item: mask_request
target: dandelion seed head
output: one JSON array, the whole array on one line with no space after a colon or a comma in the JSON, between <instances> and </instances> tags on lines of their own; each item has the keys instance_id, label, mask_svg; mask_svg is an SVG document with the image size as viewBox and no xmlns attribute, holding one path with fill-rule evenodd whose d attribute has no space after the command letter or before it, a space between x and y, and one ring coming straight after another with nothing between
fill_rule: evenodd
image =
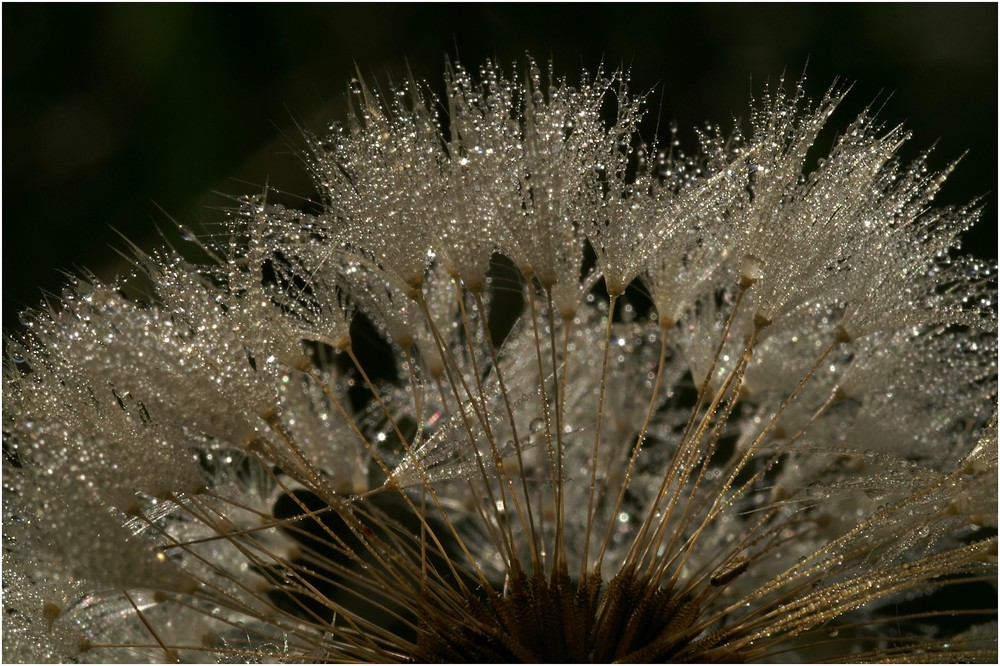
<instances>
[{"instance_id":1,"label":"dandelion seed head","mask_svg":"<svg viewBox=\"0 0 1000 666\"><path fill-rule=\"evenodd\" d=\"M7 342L4 376L4 658L13 661L684 661L995 659L995 608L983 592L996 577L996 267L957 255L959 235L977 219L978 204L940 210L932 201L954 165L939 174L897 158L909 135L862 113L813 166L813 148L847 91L836 84L814 105L798 87L771 86L753 103L746 131L704 126L694 155L640 136L646 100L620 71L564 79L530 59L512 75L490 61L475 73L449 62L442 100L414 78L384 92L369 81L351 81L349 118L308 139L320 206L309 214L269 202L269 190L235 202L222 237L189 237L201 259L132 247L136 276L113 283L77 277L59 301L25 314L27 331Z\"/></svg>"}]
</instances>

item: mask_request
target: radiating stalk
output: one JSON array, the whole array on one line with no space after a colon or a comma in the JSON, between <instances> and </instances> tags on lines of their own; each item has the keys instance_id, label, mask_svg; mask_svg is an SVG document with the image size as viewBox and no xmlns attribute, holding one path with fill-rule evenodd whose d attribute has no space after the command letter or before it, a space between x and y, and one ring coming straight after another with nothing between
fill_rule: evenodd
<instances>
[{"instance_id":1,"label":"radiating stalk","mask_svg":"<svg viewBox=\"0 0 1000 666\"><path fill-rule=\"evenodd\" d=\"M607 530L604 536L594 569L599 571L607 548L610 542L615 521L631 479L632 473L646 435L647 430L656 406L667 350L667 333L670 327L661 327L660 336L661 345L652 392L647 408L645 417L628 462L621 487L611 512Z\"/></svg>"},{"instance_id":2,"label":"radiating stalk","mask_svg":"<svg viewBox=\"0 0 1000 666\"><path fill-rule=\"evenodd\" d=\"M606 387L606 375L615 306L618 298L616 294L612 294L610 298L601 369L598 403L597 407L594 442L591 461L591 474L588 501L587 521L583 545L580 576L581 580L586 577L588 565L589 543L594 521L594 505L596 494L596 481L603 414L603 405Z\"/></svg>"}]
</instances>

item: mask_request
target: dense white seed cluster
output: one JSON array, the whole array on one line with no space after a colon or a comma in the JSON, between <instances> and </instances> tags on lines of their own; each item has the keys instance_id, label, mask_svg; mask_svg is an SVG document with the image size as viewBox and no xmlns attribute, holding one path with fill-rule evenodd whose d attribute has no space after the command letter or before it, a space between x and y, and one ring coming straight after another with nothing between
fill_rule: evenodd
<instances>
[{"instance_id":1,"label":"dense white seed cluster","mask_svg":"<svg viewBox=\"0 0 1000 666\"><path fill-rule=\"evenodd\" d=\"M531 576L577 584L635 579L647 591L666 590L678 608L645 646L637 628L602 628L615 598L607 591L582 649L587 658L776 659L990 660L996 657L994 599L997 465L996 267L956 255L959 235L977 219L976 206L943 210L930 205L946 176L895 157L907 134L861 115L819 156L816 141L844 94L833 87L817 105L779 87L754 104L747 134L705 129L694 157L639 135L643 98L629 95L626 75L596 72L571 85L529 62L525 75L510 78L488 63L475 79L460 65L449 66L443 101L412 80L383 97L364 82L352 83L350 120L311 140L321 214L305 214L250 197L234 210L225 235L195 241L200 259L135 250L136 275L115 285L80 277L57 302L26 314L27 331L7 342L4 375L4 660L429 661L445 657L439 643L502 646L488 655L543 659L506 613ZM965 605L928 593L950 585L967 592ZM604 652L611 633L622 647Z\"/></svg>"}]
</instances>

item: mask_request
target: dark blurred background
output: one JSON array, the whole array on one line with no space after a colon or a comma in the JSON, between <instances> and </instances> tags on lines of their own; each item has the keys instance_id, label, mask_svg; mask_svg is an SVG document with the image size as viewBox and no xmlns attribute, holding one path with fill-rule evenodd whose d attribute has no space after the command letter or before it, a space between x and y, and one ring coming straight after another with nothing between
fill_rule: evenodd
<instances>
[{"instance_id":1,"label":"dark blurred background","mask_svg":"<svg viewBox=\"0 0 1000 666\"><path fill-rule=\"evenodd\" d=\"M108 279L125 270L111 247L124 247L115 229L144 247L156 246L156 227L172 232L171 217L194 227L219 221L226 194L258 193L265 184L307 197L313 192L298 151L304 146L298 126L321 130L327 121L343 117L346 86L355 69L382 82L412 73L438 86L446 55L475 68L487 57L496 58L509 74L522 70L526 50L542 61L554 59L556 71L577 78L581 66L630 67L634 89L653 89L650 114L682 128L682 140L691 138L690 128L709 119L730 128L732 117L746 117L750 94L785 71L792 80L807 70L809 94L819 98L836 76L856 85L832 124L843 128L862 107L877 99L886 124L902 122L915 133L909 155L936 143L932 164L938 167L969 151L939 200L958 204L983 195L987 204L977 232L965 239L968 252L996 258L997 106L997 5L973 5L492 5L3 5L3 328L17 328L17 311L38 302L44 292L58 293L66 278L59 270L85 267Z\"/></svg>"}]
</instances>

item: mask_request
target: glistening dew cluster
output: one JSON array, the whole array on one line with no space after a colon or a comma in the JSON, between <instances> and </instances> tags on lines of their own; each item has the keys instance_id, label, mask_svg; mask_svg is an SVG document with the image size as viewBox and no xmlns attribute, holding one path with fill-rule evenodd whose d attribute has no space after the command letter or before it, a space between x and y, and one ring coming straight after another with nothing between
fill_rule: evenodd
<instances>
[{"instance_id":1,"label":"glistening dew cluster","mask_svg":"<svg viewBox=\"0 0 1000 666\"><path fill-rule=\"evenodd\" d=\"M959 235L977 218L977 207L934 208L932 202L947 175L896 157L907 132L858 116L820 156L817 138L845 94L835 86L816 104L779 84L753 103L745 134L704 126L694 155L640 127L644 97L630 94L625 74L599 71L568 82L531 63L510 78L489 62L476 75L449 65L442 100L412 80L382 95L360 80L351 84L349 120L309 139L318 198L311 213L282 207L264 194L241 199L222 230L151 254L132 247L136 274L113 284L81 276L57 299L24 316L27 332L8 338L4 360L3 655L5 661L594 661L996 661L997 471L996 267L957 253Z\"/></svg>"}]
</instances>

